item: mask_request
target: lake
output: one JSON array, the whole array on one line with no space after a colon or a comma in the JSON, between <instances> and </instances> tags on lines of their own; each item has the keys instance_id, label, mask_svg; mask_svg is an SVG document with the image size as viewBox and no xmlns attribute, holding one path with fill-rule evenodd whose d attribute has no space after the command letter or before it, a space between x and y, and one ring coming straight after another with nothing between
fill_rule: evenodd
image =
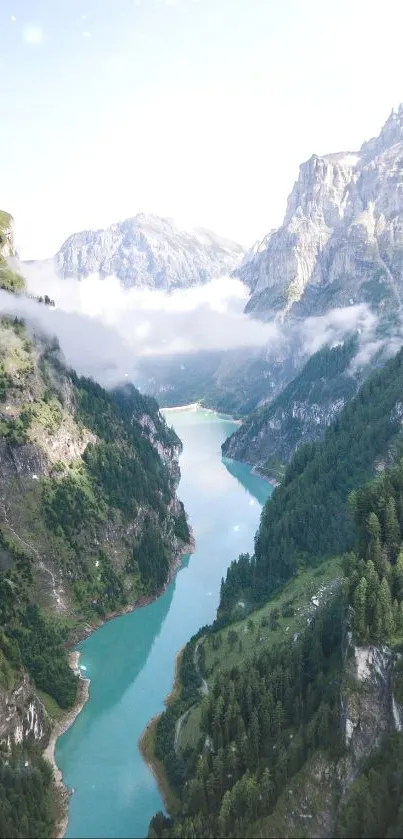
<instances>
[{"instance_id":1,"label":"lake","mask_svg":"<svg viewBox=\"0 0 403 839\"><path fill-rule=\"evenodd\" d=\"M174 674L175 654L201 626L214 620L219 600L220 584L230 562L242 552L251 552L262 506L273 490L271 485L251 472L249 466L221 458L221 443L238 426L227 418L199 408L180 411L164 410L168 424L173 425L183 444L183 452L180 458L181 478L177 494L184 503L196 542L195 553L185 558L175 578L161 597L149 605L107 623L76 647L82 652L80 662L91 680L89 701L72 726L57 742L55 755L66 785L76 790L70 801L67 837L146 837L150 819L163 805L156 781L138 751L138 741L149 719L164 709L164 699L171 690Z\"/></svg>"}]
</instances>

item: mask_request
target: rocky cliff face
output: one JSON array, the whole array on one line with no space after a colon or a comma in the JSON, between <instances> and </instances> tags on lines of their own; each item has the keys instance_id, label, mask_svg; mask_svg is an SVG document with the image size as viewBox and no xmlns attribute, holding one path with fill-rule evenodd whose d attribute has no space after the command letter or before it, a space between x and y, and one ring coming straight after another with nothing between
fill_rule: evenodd
<instances>
[{"instance_id":1,"label":"rocky cliff face","mask_svg":"<svg viewBox=\"0 0 403 839\"><path fill-rule=\"evenodd\" d=\"M14 222L12 216L4 211L0 211L0 258L5 260L13 256L15 251L14 244L14 233L13 228Z\"/></svg>"},{"instance_id":2,"label":"rocky cliff face","mask_svg":"<svg viewBox=\"0 0 403 839\"><path fill-rule=\"evenodd\" d=\"M115 417L114 444L138 461L138 481L144 485L133 505L131 516L123 512L123 508L115 505L109 493L96 499L100 477L93 481L88 470L87 451L105 450L104 457L112 452L104 438L87 425L79 411L79 390L60 363L59 351L47 344L44 336L29 337L25 327L4 319L0 327L1 383L3 390L0 406L0 528L34 560L36 585L41 603L61 613L75 614L76 618L91 605L77 601L75 593L83 572L92 576L100 564L99 550L105 551L129 598L135 596L133 573L126 570L134 544L140 540L149 519L155 522L164 540L172 562L182 544L176 533L178 516L184 515L175 494L180 476L178 461L181 444L175 434L168 429L154 401L144 400L133 387L122 392L127 400L126 415L117 409ZM64 504L80 504L91 503L91 495L99 510L106 503L110 513L99 516L94 509L93 525L77 522L75 545L59 526L49 527L47 504L54 504L55 495L67 493ZM160 472L160 488L149 489L141 465L144 456L149 468ZM99 419L90 412L88 422L104 422L101 411L115 410L107 396L107 401L98 403ZM91 387L85 396L86 404L92 405L91 399L104 399L105 391L92 392ZM86 554L87 572L75 556L79 544ZM97 602L96 590L101 575L95 572L93 607ZM114 459L111 470L125 468ZM134 436L128 436L130 427L134 428Z\"/></svg>"},{"instance_id":3,"label":"rocky cliff face","mask_svg":"<svg viewBox=\"0 0 403 839\"><path fill-rule=\"evenodd\" d=\"M296 314L318 314L332 307L367 301L380 310L400 306L402 301L403 261L403 104L396 112L392 112L377 138L363 144L359 151L326 155L322 157L315 155L301 165L298 178L289 197L283 224L279 229L270 233L258 249L254 250L237 272L253 291L246 309L265 319L275 312L281 318Z\"/></svg>"},{"instance_id":4,"label":"rocky cliff face","mask_svg":"<svg viewBox=\"0 0 403 839\"><path fill-rule=\"evenodd\" d=\"M50 722L45 709L26 673L21 673L12 687L6 688L0 685L0 750L8 753L15 747L28 741L36 743L42 746L46 745L50 731Z\"/></svg>"},{"instance_id":5,"label":"rocky cliff face","mask_svg":"<svg viewBox=\"0 0 403 839\"><path fill-rule=\"evenodd\" d=\"M388 646L354 647L349 640L344 669L340 721L345 750L341 758L332 760L329 755L319 750L309 759L303 768L291 781L277 803L274 813L265 820L266 836L308 836L314 838L339 836L338 821L341 809L353 782L358 778L366 760L372 757L386 736L402 730L401 716L402 712L394 697L393 682L394 655Z\"/></svg>"},{"instance_id":6,"label":"rocky cliff face","mask_svg":"<svg viewBox=\"0 0 403 839\"><path fill-rule=\"evenodd\" d=\"M96 272L102 276L115 275L125 287L154 288L168 291L177 288L184 288L205 283L209 280L232 272L244 255L244 248L205 229L189 231L179 230L171 220L142 214L113 225L104 230L86 231L74 234L66 240L57 254L49 263L63 277L83 278Z\"/></svg>"},{"instance_id":7,"label":"rocky cliff face","mask_svg":"<svg viewBox=\"0 0 403 839\"><path fill-rule=\"evenodd\" d=\"M260 319L287 321L287 335L299 328L305 317L325 315L331 310L363 303L369 306L376 318L371 341L371 352L358 354L355 368L362 380L369 371L368 358L374 364L382 363L387 353L386 343L392 338L397 349L401 342L401 321L403 286L403 105L388 118L378 137L364 144L358 152L335 153L321 157L315 155L301 165L298 178L289 197L283 224L278 230L271 231L259 246L255 247L235 272L253 291L245 310ZM350 374L335 378L326 371L311 379L309 392L305 384L301 392L301 378L305 380L304 364L307 360L296 344L289 343L286 353L290 376L281 382L287 388L278 399L279 388L276 349L266 366L267 380L261 380L260 398L254 411L223 449L226 455L248 461L264 471L275 472L279 464L287 462L300 443L317 438L356 390L357 383ZM262 351L259 357L263 365L265 355Z\"/></svg>"},{"instance_id":8,"label":"rocky cliff face","mask_svg":"<svg viewBox=\"0 0 403 839\"><path fill-rule=\"evenodd\" d=\"M277 478L281 477L285 466L291 459L299 445L319 439L347 402L357 391L360 384L369 372L369 368L353 373L350 364L357 350L356 338L331 348L326 347L311 357L291 383L272 401L254 410L222 446L224 456L247 462L262 474Z\"/></svg>"}]
</instances>

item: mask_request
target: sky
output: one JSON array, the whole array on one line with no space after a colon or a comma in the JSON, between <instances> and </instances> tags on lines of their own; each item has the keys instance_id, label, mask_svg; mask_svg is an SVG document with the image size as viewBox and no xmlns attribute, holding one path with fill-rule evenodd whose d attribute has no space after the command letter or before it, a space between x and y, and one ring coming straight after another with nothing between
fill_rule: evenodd
<instances>
[{"instance_id":1,"label":"sky","mask_svg":"<svg viewBox=\"0 0 403 839\"><path fill-rule=\"evenodd\" d=\"M403 98L401 63L401 33L403 29L403 3L398 0L280 0L0 0L0 109L0 208L10 211L16 219L16 244L22 259L43 258L52 255L72 232L105 226L140 212L169 216L185 227L203 225L248 247L282 222L287 198L302 162L313 154L355 149L377 133L391 111Z\"/></svg>"}]
</instances>

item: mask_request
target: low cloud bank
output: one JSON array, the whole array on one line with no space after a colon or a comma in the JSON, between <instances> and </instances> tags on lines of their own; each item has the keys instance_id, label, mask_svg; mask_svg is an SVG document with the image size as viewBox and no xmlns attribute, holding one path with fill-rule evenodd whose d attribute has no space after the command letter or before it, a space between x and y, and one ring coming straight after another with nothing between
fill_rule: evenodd
<instances>
[{"instance_id":1,"label":"low cloud bank","mask_svg":"<svg viewBox=\"0 0 403 839\"><path fill-rule=\"evenodd\" d=\"M82 374L92 376L106 386L115 384L127 378L137 381L137 367L145 357L165 357L207 351L262 349L268 355L283 354L291 344L298 343L307 357L324 345L335 343L357 329L360 334L360 351L362 360L378 349L375 337L377 318L365 304L336 309L322 316L281 324L277 319L265 324L243 313L248 294L246 287L239 280L224 277L197 287L169 293L147 289L124 289L115 276L104 279L94 276L78 281L56 277L51 264L38 266L23 263L15 266L26 276L29 292L36 295L48 295L57 302L55 310L32 300L0 292L0 310L22 316L33 325L58 338L67 363Z\"/></svg>"}]
</instances>

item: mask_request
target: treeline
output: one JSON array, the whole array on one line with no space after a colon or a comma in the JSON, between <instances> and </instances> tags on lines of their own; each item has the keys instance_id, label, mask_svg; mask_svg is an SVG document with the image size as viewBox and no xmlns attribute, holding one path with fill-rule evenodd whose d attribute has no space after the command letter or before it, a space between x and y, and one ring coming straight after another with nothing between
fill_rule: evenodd
<instances>
[{"instance_id":1,"label":"treeline","mask_svg":"<svg viewBox=\"0 0 403 839\"><path fill-rule=\"evenodd\" d=\"M66 626L58 619L45 615L31 599L32 593L32 561L0 531L0 548L13 562L12 567L0 572L0 649L11 666L15 669L25 668L36 685L51 695L62 709L71 707L75 700L77 691L77 678L69 667L65 645L68 635Z\"/></svg>"},{"instance_id":2,"label":"treeline","mask_svg":"<svg viewBox=\"0 0 403 839\"><path fill-rule=\"evenodd\" d=\"M181 801L181 812L173 821L158 813L150 823L149 837L164 838L242 837L250 834L251 825L261 816L269 814L286 785L317 747L330 748L337 755L339 748L340 694L344 613L343 599L340 595L324 608L295 642L257 652L253 659L224 673L218 673L210 693L202 701L200 742L198 748L185 755L182 761L183 777L165 761L165 765ZM172 727L164 714L160 735L164 732L167 740L172 739Z\"/></svg>"},{"instance_id":3,"label":"treeline","mask_svg":"<svg viewBox=\"0 0 403 839\"><path fill-rule=\"evenodd\" d=\"M360 775L351 786L339 816L337 835L344 839L351 837L358 839L400 839L403 835L403 734L387 735L380 748L366 762Z\"/></svg>"},{"instance_id":4,"label":"treeline","mask_svg":"<svg viewBox=\"0 0 403 839\"><path fill-rule=\"evenodd\" d=\"M349 598L353 608L352 617L354 634L358 643L388 641L396 635L403 635L403 460L394 467L386 470L382 476L351 494L350 503L358 534L356 550L351 552L345 557L344 570L347 578Z\"/></svg>"},{"instance_id":5,"label":"treeline","mask_svg":"<svg viewBox=\"0 0 403 839\"><path fill-rule=\"evenodd\" d=\"M61 622L46 615L32 602L32 561L0 531L0 553L2 561L5 555L8 559L0 573L0 659L2 666L0 670L0 689L9 690L15 678L25 670L35 686L52 696L59 706L66 709L72 706L76 698L78 680L69 666L66 649L67 629ZM37 839L54 836L56 791L54 787L52 770L48 762L43 759L40 747L32 737L22 744L0 752L0 839Z\"/></svg>"},{"instance_id":6,"label":"treeline","mask_svg":"<svg viewBox=\"0 0 403 839\"><path fill-rule=\"evenodd\" d=\"M256 408L244 421L242 427L221 445L224 456L228 451L231 441L238 441L237 455L240 457L247 452L250 442L271 419L281 416L282 426L282 438L286 433L291 445L298 442L302 425L302 421L293 416L290 409L295 402L305 402L309 405L326 403L330 400L349 399L357 392L357 380L347 374L348 368L358 349L357 336L353 336L336 347L324 347L311 356L301 370L273 401L266 405Z\"/></svg>"},{"instance_id":7,"label":"treeline","mask_svg":"<svg viewBox=\"0 0 403 839\"><path fill-rule=\"evenodd\" d=\"M76 398L75 415L77 422L97 435L97 442L88 444L82 456L82 464L60 475L56 474L42 482L42 509L48 528L65 540L76 559L68 562L67 570L78 602L102 614L128 602L121 575L115 570L103 551L98 562L99 569L96 574L82 562L83 540L96 539L100 529L112 521L127 523L144 507L150 510L144 530L129 547L125 571L136 576L137 585L147 592L159 589L166 581L172 556L172 539L174 535L185 541L190 537L183 506L173 524L173 532L163 539L161 532L166 526L169 505L174 489L170 472L144 432L142 422L151 423L153 432L170 454L181 448L180 440L159 413L158 406L154 399L143 396L131 385L109 392L90 379L70 373ZM59 398L58 390L50 386L48 391Z\"/></svg>"},{"instance_id":8,"label":"treeline","mask_svg":"<svg viewBox=\"0 0 403 839\"><path fill-rule=\"evenodd\" d=\"M49 763L41 757L39 750L34 747L25 748L15 747L12 753L6 758L0 759L0 839L51 839L55 834L55 794L52 769Z\"/></svg>"},{"instance_id":9,"label":"treeline","mask_svg":"<svg viewBox=\"0 0 403 839\"><path fill-rule=\"evenodd\" d=\"M200 678L196 668L194 659L196 643L209 629L206 625L194 635L181 653L177 679L180 686L180 695L176 695L174 700L170 700L166 710L159 718L156 729L155 753L157 758L163 762L173 787L180 789L187 776L188 772L186 757L175 748L175 733L176 725L180 717L194 705L200 698Z\"/></svg>"},{"instance_id":10,"label":"treeline","mask_svg":"<svg viewBox=\"0 0 403 839\"><path fill-rule=\"evenodd\" d=\"M352 519L347 501L350 492L365 483L371 476L376 458L384 455L401 430L400 415L395 406L399 404L403 387L403 352L402 350L364 384L355 398L351 400L327 430L323 441L304 445L297 451L287 469L283 484L277 488L263 510L259 529L255 539L255 555L232 562L222 586L219 616L228 615L239 598L254 604L262 602L270 593L293 575L300 564L317 562L325 557L344 552L352 546L354 532Z\"/></svg>"}]
</instances>

